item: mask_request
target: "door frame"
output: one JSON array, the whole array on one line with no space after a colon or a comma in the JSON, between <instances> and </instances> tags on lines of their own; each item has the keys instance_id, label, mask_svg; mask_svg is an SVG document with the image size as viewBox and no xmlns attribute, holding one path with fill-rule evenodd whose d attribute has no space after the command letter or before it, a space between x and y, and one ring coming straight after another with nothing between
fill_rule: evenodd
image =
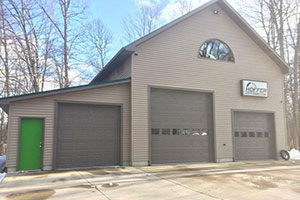
<instances>
[{"instance_id":1,"label":"door frame","mask_svg":"<svg viewBox=\"0 0 300 200\"><path fill-rule=\"evenodd\" d=\"M235 148L236 148L234 140L234 114L238 112L251 113L252 113L271 114L272 116L273 127L274 133L274 151L275 155L273 155L274 159L277 159L277 132L276 127L275 116L276 112L275 111L265 110L260 110L242 109L231 109L231 123L232 135L231 133L232 141L232 153L233 157L232 158L233 162L236 162L235 155Z\"/></svg>"},{"instance_id":2,"label":"door frame","mask_svg":"<svg viewBox=\"0 0 300 200\"><path fill-rule=\"evenodd\" d=\"M54 171L58 169L56 165L57 164L56 160L57 156L57 146L58 142L57 138L58 130L58 122L59 118L58 111L59 104L75 104L90 105L109 106L116 106L120 108L120 124L119 153L119 166L123 166L123 107L124 107L122 103L115 103L95 102L77 101L67 100L56 100L55 103L54 125L53 145L53 149L52 158L53 159L52 166L52 170ZM79 167L82 168L94 168L92 167ZM101 166L93 166L96 167L103 167ZM75 167L74 169L78 169L78 166L77 168Z\"/></svg>"},{"instance_id":3,"label":"door frame","mask_svg":"<svg viewBox=\"0 0 300 200\"><path fill-rule=\"evenodd\" d=\"M211 101L212 117L211 115L212 123L211 121L212 129L212 137L209 141L209 162L217 162L216 159L217 158L216 151L216 134L215 129L216 131L215 114L215 92L214 90L204 89L193 88L177 87L158 85L148 85L148 165L152 166L152 154L151 156L152 148L151 127L151 107L152 103L151 101L152 89L161 89L183 91L191 92L206 93L211 95Z\"/></svg>"},{"instance_id":4,"label":"door frame","mask_svg":"<svg viewBox=\"0 0 300 200\"><path fill-rule=\"evenodd\" d=\"M25 116L19 116L18 119L18 141L17 158L17 171L19 171L19 167L20 151L21 134L21 129L22 119L42 119L43 121L43 125L42 142L42 147L41 164L41 169L37 169L43 171L44 165L43 166L44 156L44 152L45 144L44 146L45 134L45 122L46 118L44 117L39 117L33 116L35 117ZM34 171L36 171L35 169Z\"/></svg>"}]
</instances>

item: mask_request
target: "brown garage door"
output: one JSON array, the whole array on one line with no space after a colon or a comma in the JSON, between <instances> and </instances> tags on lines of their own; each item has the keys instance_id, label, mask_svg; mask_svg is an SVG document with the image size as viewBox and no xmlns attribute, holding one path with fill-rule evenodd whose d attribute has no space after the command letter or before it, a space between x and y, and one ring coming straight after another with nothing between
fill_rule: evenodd
<instances>
[{"instance_id":1,"label":"brown garage door","mask_svg":"<svg viewBox=\"0 0 300 200\"><path fill-rule=\"evenodd\" d=\"M120 161L120 106L95 105L60 103L58 107L57 131L56 136L56 168L63 168L86 167L100 166L119 165Z\"/></svg>"},{"instance_id":2,"label":"brown garage door","mask_svg":"<svg viewBox=\"0 0 300 200\"><path fill-rule=\"evenodd\" d=\"M245 112L234 112L233 130L234 150L234 156L235 160L251 160L274 159L275 157L275 146L274 121L272 114L263 113Z\"/></svg>"},{"instance_id":3,"label":"brown garage door","mask_svg":"<svg viewBox=\"0 0 300 200\"><path fill-rule=\"evenodd\" d=\"M212 111L211 98L211 94L205 93L176 90L156 89L152 89L151 94L151 164L170 163L195 162L208 162L212 160L213 148Z\"/></svg>"}]
</instances>

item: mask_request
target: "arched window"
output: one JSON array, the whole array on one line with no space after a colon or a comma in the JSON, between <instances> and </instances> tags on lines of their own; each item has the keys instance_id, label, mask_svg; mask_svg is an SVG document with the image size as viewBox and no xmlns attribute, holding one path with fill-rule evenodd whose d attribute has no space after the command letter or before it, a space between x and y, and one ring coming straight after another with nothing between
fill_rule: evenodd
<instances>
[{"instance_id":1,"label":"arched window","mask_svg":"<svg viewBox=\"0 0 300 200\"><path fill-rule=\"evenodd\" d=\"M209 40L202 44L201 48L200 46L199 55L200 57L207 58L215 60L219 60L228 61L234 62L234 57L232 52L228 45L221 41L216 39L212 39L214 40Z\"/></svg>"}]
</instances>

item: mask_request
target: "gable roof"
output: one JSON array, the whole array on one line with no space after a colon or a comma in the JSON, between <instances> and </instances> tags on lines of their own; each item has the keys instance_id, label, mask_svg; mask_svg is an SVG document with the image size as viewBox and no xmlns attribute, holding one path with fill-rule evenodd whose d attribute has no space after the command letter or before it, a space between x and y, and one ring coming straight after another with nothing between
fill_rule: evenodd
<instances>
[{"instance_id":1,"label":"gable roof","mask_svg":"<svg viewBox=\"0 0 300 200\"><path fill-rule=\"evenodd\" d=\"M71 92L75 92L84 90L97 88L126 83L128 83L132 80L129 76L128 78L110 81L105 81L98 83L82 85L73 87L65 88L58 89L40 92L25 94L0 98L0 106L6 113L8 110L8 106L10 102L24 100L41 97L49 96L67 93Z\"/></svg>"},{"instance_id":2,"label":"gable roof","mask_svg":"<svg viewBox=\"0 0 300 200\"><path fill-rule=\"evenodd\" d=\"M265 41L246 21L226 0L211 0L211 1L190 12L167 24L137 40L122 48L107 64L94 78L91 82L92 83L98 82L103 80L108 74L116 68L127 58L133 53L135 52L137 46L146 41L152 38L190 17L210 6L214 4L218 4L244 32L264 51L281 69L283 74L289 73L290 69L289 65L268 45Z\"/></svg>"}]
</instances>

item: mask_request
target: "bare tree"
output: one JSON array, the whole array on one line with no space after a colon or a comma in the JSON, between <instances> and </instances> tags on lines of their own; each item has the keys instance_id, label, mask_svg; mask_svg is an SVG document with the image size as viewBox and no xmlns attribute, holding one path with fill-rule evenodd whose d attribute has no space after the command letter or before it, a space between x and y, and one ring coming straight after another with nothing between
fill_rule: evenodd
<instances>
[{"instance_id":1,"label":"bare tree","mask_svg":"<svg viewBox=\"0 0 300 200\"><path fill-rule=\"evenodd\" d=\"M180 17L185 14L200 6L202 4L202 0L179 0L175 1L170 1L168 5L162 10L161 15L160 17L163 22L164 23L169 22L176 19L176 18Z\"/></svg>"},{"instance_id":2,"label":"bare tree","mask_svg":"<svg viewBox=\"0 0 300 200\"><path fill-rule=\"evenodd\" d=\"M8 53L9 55L8 48L7 27L6 24L6 17L5 13L6 13L3 2L3 0L0 0L1 17L0 34L0 51L3 47L3 54L1 51L0 55L0 58L3 63L4 69L5 85L4 83L5 92L7 96L10 96L10 91L9 87L10 83L10 77L9 64L9 60Z\"/></svg>"},{"instance_id":3,"label":"bare tree","mask_svg":"<svg viewBox=\"0 0 300 200\"><path fill-rule=\"evenodd\" d=\"M295 22L297 25L294 32L290 25L288 22L289 30L289 36L293 38L290 41L292 50L293 48L293 53L294 53L292 66L294 71L290 74L289 79L290 85L286 85L289 86L289 99L291 100L291 104L290 104L292 108L290 110L292 113L291 118L287 119L293 122L291 123L292 127L289 134L292 138L292 142L291 147L294 148L299 149L300 147L300 98L299 94L300 74L300 66L299 68L300 60L300 18ZM300 17L300 13L299 12L299 17Z\"/></svg>"},{"instance_id":4,"label":"bare tree","mask_svg":"<svg viewBox=\"0 0 300 200\"><path fill-rule=\"evenodd\" d=\"M105 66L107 59L107 55L111 49L112 42L113 38L111 33L109 32L100 19L96 19L89 23L88 22L87 28L88 32L87 35L88 53L89 54L87 63L91 65L96 69L97 73L98 72Z\"/></svg>"},{"instance_id":5,"label":"bare tree","mask_svg":"<svg viewBox=\"0 0 300 200\"><path fill-rule=\"evenodd\" d=\"M10 76L9 63L9 59L8 54L9 56L8 47L8 38L7 34L6 17L6 9L5 11L3 0L0 0L0 18L1 22L0 27L0 60L2 61L4 68L4 70L0 70L4 77L4 85L2 93L2 96L9 96L10 94ZM7 117L5 113L1 108L0 121L0 155L2 155L6 153L5 147L7 136L7 124L5 119L7 118Z\"/></svg>"},{"instance_id":6,"label":"bare tree","mask_svg":"<svg viewBox=\"0 0 300 200\"><path fill-rule=\"evenodd\" d=\"M288 132L288 141L289 149L293 148L300 149L300 113L299 111L300 107L299 86L300 82L299 77L299 68L300 58L299 54L300 48L300 20L299 22L300 14L299 10L300 2L297 0L252 0L251 2L247 1L243 1L243 8L248 10L248 15L246 15L253 23L260 32L264 34L264 37L269 45L294 69L286 78L285 85L285 97L286 117Z\"/></svg>"},{"instance_id":7,"label":"bare tree","mask_svg":"<svg viewBox=\"0 0 300 200\"><path fill-rule=\"evenodd\" d=\"M9 0L5 5L7 13L6 22L7 30L11 36L11 43L10 48L13 48L13 59L19 60L20 67L13 69L15 70L24 72L23 76L29 76L31 88L27 87L26 90L36 92L40 91L42 82L41 75L44 70L41 60L40 53L40 40L44 29L46 25L46 21L42 17L42 12L36 8L37 0L29 0L25 2L24 0L16 1L18 0Z\"/></svg>"},{"instance_id":8,"label":"bare tree","mask_svg":"<svg viewBox=\"0 0 300 200\"><path fill-rule=\"evenodd\" d=\"M42 91L53 86L68 87L72 80L69 76L70 66L82 58L76 59L78 50L77 45L79 42L80 33L81 15L85 9L78 1L70 0L58 0L54 2L39 0L0 0L0 82L3 86L0 91L1 96L15 95ZM0 109L0 151L6 139L7 121L7 115ZM50 10L54 7L58 8L54 13Z\"/></svg>"},{"instance_id":9,"label":"bare tree","mask_svg":"<svg viewBox=\"0 0 300 200\"><path fill-rule=\"evenodd\" d=\"M133 16L129 16L123 20L123 24L127 42L131 42L134 40L144 36L148 34L157 28L159 22L160 12L161 10L159 4L139 4L136 12Z\"/></svg>"},{"instance_id":10,"label":"bare tree","mask_svg":"<svg viewBox=\"0 0 300 200\"><path fill-rule=\"evenodd\" d=\"M58 74L58 77L63 77L64 79L63 87L69 87L71 83L69 75L70 68L70 64L71 50L77 41L80 35L80 28L78 32L69 30L71 29L70 24L78 21L83 14L86 8L85 4L72 0L56 0L54 4L54 10L55 8L60 11L61 18L57 19L56 12L52 13L52 16L48 11L48 7L44 1L44 4L39 4L41 8L48 18L52 23L56 29L63 42L63 61L64 71L55 71L64 74ZM58 4L58 8L55 7L56 3ZM70 33L71 32L74 34L70 35Z\"/></svg>"},{"instance_id":11,"label":"bare tree","mask_svg":"<svg viewBox=\"0 0 300 200\"><path fill-rule=\"evenodd\" d=\"M177 3L179 3L179 7L178 5L177 10L180 14L181 15L183 15L191 11L197 7L201 5L202 1L203 0L198 0L194 1L190 0L181 0Z\"/></svg>"}]
</instances>

